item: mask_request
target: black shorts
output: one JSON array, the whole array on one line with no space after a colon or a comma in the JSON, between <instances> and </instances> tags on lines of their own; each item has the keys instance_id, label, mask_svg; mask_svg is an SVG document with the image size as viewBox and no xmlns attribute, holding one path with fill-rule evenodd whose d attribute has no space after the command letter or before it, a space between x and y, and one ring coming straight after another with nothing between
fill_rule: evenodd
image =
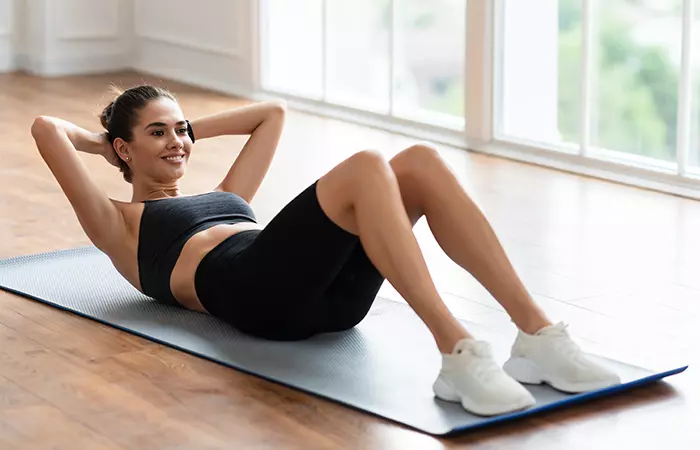
<instances>
[{"instance_id":1,"label":"black shorts","mask_svg":"<svg viewBox=\"0 0 700 450\"><path fill-rule=\"evenodd\" d=\"M262 230L246 230L228 238L208 253L198 266L195 277L195 287L200 301L210 314L227 322L243 333L270 340L296 340L305 339L320 333L346 330L354 327L366 316L383 282L384 278L369 260L358 237L339 227L326 216L318 203L315 182L295 198Z\"/></svg>"}]
</instances>

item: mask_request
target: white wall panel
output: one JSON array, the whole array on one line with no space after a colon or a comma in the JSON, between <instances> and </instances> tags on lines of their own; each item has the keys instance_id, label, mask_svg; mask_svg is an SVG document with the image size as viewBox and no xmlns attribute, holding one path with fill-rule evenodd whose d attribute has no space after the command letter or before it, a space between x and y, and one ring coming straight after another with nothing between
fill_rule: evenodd
<instances>
[{"instance_id":1,"label":"white wall panel","mask_svg":"<svg viewBox=\"0 0 700 450\"><path fill-rule=\"evenodd\" d=\"M252 36L256 14L257 0L199 0L194 8L189 0L134 0L134 66L137 70L229 93L248 93L254 87L254 53Z\"/></svg>"},{"instance_id":2,"label":"white wall panel","mask_svg":"<svg viewBox=\"0 0 700 450\"><path fill-rule=\"evenodd\" d=\"M14 69L15 63L15 47L14 32L15 28L14 21L14 0L0 0L0 72L6 72Z\"/></svg>"},{"instance_id":3,"label":"white wall panel","mask_svg":"<svg viewBox=\"0 0 700 450\"><path fill-rule=\"evenodd\" d=\"M5 38L12 33L13 11L13 0L0 0L0 38Z\"/></svg>"},{"instance_id":4,"label":"white wall panel","mask_svg":"<svg viewBox=\"0 0 700 450\"><path fill-rule=\"evenodd\" d=\"M131 66L132 42L132 0L29 0L36 5L28 11L29 18L34 26L30 26L30 42L28 54L24 62L25 68L35 73L48 76L96 73L126 69Z\"/></svg>"},{"instance_id":5,"label":"white wall panel","mask_svg":"<svg viewBox=\"0 0 700 450\"><path fill-rule=\"evenodd\" d=\"M158 0L135 0L134 9L135 32L137 37L190 48L226 56L237 57L241 26L237 21L240 17L241 6L245 4L246 0L200 0L195 4L188 1Z\"/></svg>"},{"instance_id":6,"label":"white wall panel","mask_svg":"<svg viewBox=\"0 0 700 450\"><path fill-rule=\"evenodd\" d=\"M54 19L57 25L56 38L65 40L78 39L118 39L120 34L120 6L121 0L60 0L54 9L55 15Z\"/></svg>"}]
</instances>

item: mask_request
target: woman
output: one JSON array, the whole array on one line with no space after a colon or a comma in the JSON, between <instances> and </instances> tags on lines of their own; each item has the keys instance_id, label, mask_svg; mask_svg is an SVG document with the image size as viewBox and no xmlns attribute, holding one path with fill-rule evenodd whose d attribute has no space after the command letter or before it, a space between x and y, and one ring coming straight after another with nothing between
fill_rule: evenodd
<instances>
[{"instance_id":1,"label":"woman","mask_svg":"<svg viewBox=\"0 0 700 450\"><path fill-rule=\"evenodd\" d=\"M620 383L619 377L586 358L561 324L553 324L537 306L517 276L487 221L433 148L415 144L387 162L374 151L361 151L339 164L298 195L266 227L259 226L249 205L270 166L285 120L284 103L266 102L187 121L174 97L163 89L146 85L127 89L105 108L101 120L107 133L92 133L58 118L38 117L31 128L37 147L71 204L85 232L94 245L110 257L116 269L138 290L158 301L217 316L243 332L265 339L286 340L304 339L320 333L347 330L358 324L367 314L384 279L388 279L428 327L442 356L442 368L433 388L437 398L460 403L467 411L482 415L494 415L530 407L536 401L520 383L547 383L566 392L582 392ZM445 306L433 283L411 227L424 215L439 244L455 262L474 275L506 309L519 329L510 358L502 368L495 363L488 344L474 339ZM178 189L196 140L240 134L251 135L232 167L213 191L186 197ZM101 155L118 167L134 190L131 202L121 202L108 198L86 169L75 150Z\"/></svg>"}]
</instances>

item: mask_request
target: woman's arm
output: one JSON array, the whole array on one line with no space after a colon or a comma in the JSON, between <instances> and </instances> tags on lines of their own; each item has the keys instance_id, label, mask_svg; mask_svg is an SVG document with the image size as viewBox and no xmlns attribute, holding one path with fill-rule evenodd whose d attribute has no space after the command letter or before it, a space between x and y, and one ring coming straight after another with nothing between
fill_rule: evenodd
<instances>
[{"instance_id":1,"label":"woman's arm","mask_svg":"<svg viewBox=\"0 0 700 450\"><path fill-rule=\"evenodd\" d=\"M281 135L285 120L286 104L280 101L259 103L197 119L191 122L192 129L196 140L204 139L224 135L251 135L221 183L214 189L236 193L249 203L259 188L271 164Z\"/></svg>"},{"instance_id":2,"label":"woman's arm","mask_svg":"<svg viewBox=\"0 0 700 450\"><path fill-rule=\"evenodd\" d=\"M118 157L111 145L107 140L105 133L94 133L84 129L72 123L56 117L51 117L46 119L48 119L66 133L66 135L77 151L103 156L111 165L118 166Z\"/></svg>"},{"instance_id":3,"label":"woman's arm","mask_svg":"<svg viewBox=\"0 0 700 450\"><path fill-rule=\"evenodd\" d=\"M87 168L76 152L78 146L86 152L97 152L97 142L91 142L87 132L76 126L60 119L42 116L34 121L31 131L40 154L56 179L72 206L83 229L96 247L108 254L122 243L126 229L121 213L98 184L92 178Z\"/></svg>"}]
</instances>

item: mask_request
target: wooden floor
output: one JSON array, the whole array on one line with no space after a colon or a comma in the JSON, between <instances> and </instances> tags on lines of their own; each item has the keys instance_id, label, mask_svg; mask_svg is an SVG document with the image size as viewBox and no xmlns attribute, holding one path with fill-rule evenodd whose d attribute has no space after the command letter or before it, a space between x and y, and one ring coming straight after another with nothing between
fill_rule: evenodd
<instances>
[{"instance_id":1,"label":"wooden floor","mask_svg":"<svg viewBox=\"0 0 700 450\"><path fill-rule=\"evenodd\" d=\"M460 448L483 449L700 448L700 377L694 364L700 363L700 205L693 201L442 147L448 163L488 216L526 284L552 318L569 321L572 332L586 349L658 369L681 362L692 365L689 370L662 383L611 398L448 439L434 438L399 425L267 382L0 290L0 449L56 448L71 449L299 448L418 449ZM56 115L93 130L99 125L96 115L108 100L108 84L130 85L150 78L125 72L115 75L44 80L20 74L0 75L0 258L89 245L68 203L35 148L28 129L38 114ZM253 205L262 222L268 221L294 195L347 156L360 149L375 148L390 156L414 142L406 137L291 111L274 166ZM442 254L423 220L415 229L438 287L457 315L496 327L510 327L507 316L488 293ZM186 194L210 190L225 173L244 140L232 137L198 143L182 188ZM190 118L244 102L170 82ZM128 201L131 190L116 171L98 157L82 155L110 196ZM387 284L381 295L400 298Z\"/></svg>"}]
</instances>

